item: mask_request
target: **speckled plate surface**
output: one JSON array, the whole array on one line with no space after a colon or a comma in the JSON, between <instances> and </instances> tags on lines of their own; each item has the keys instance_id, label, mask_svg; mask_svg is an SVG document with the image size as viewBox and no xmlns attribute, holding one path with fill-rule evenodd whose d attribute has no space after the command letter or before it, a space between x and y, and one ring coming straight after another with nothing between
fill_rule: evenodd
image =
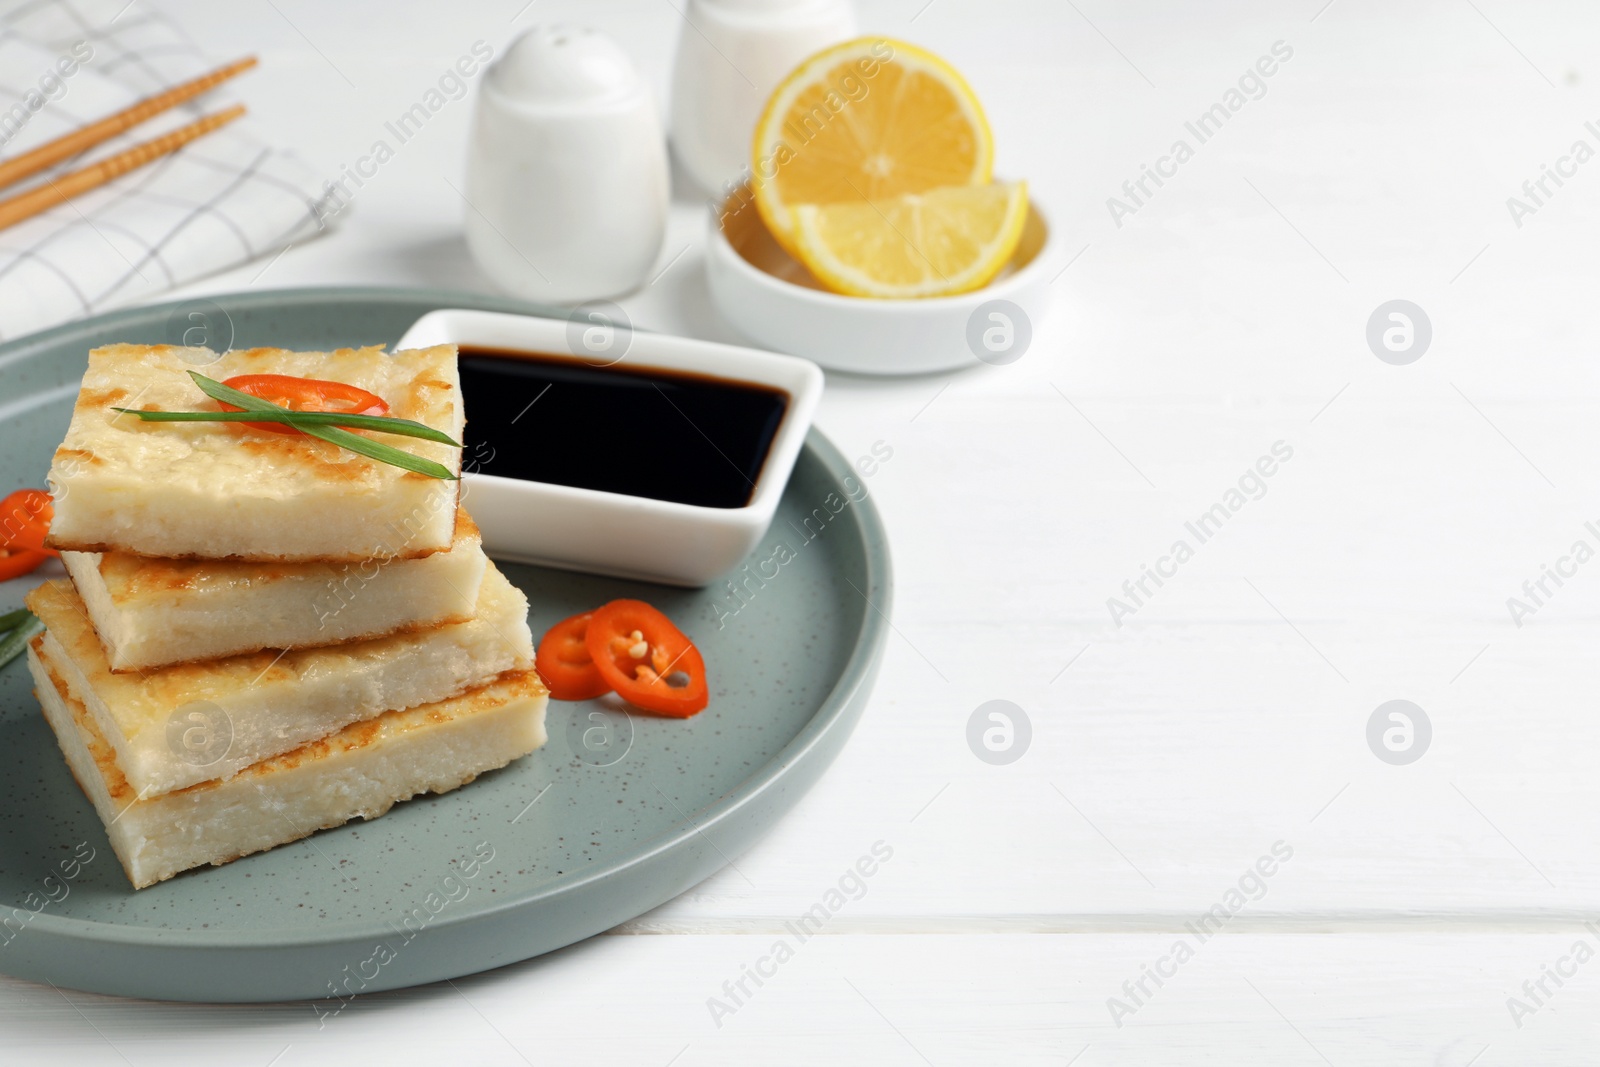
<instances>
[{"instance_id":1,"label":"speckled plate surface","mask_svg":"<svg viewBox=\"0 0 1600 1067\"><path fill-rule=\"evenodd\" d=\"M196 870L140 892L132 891L39 711L20 660L0 671L0 972L83 990L150 998L219 1001L316 999L396 988L484 970L562 947L630 919L689 888L738 856L797 801L836 756L862 712L884 645L891 577L885 535L869 498L848 504L808 541L801 522L833 494L844 500L850 465L814 430L757 557L769 560L781 540L793 556L732 615L726 589L684 590L509 564L503 570L529 595L534 634L566 615L619 596L644 596L668 612L704 649L714 694L708 711L686 722L627 716L601 703L551 703L545 748L454 793L413 799L373 822L358 821L226 866ZM115 341L255 345L313 348L392 342L422 313L443 306L541 313L517 302L438 291L347 289L250 293L117 312L0 345L0 491L41 483L64 429L89 347ZM0 612L18 606L34 579L0 583Z\"/></svg>"}]
</instances>

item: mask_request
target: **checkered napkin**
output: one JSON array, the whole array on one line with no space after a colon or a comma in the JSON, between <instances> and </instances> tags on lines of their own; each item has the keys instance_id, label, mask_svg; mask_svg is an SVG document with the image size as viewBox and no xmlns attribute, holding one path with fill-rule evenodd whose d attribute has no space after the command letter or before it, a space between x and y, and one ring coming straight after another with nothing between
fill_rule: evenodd
<instances>
[{"instance_id":1,"label":"checkered napkin","mask_svg":"<svg viewBox=\"0 0 1600 1067\"><path fill-rule=\"evenodd\" d=\"M259 257L269 256L321 232L321 177L293 154L260 141L247 116L113 182L0 232L0 340L114 307L149 299L167 289ZM172 85L195 77L234 57L206 57L174 22L130 0L0 0L0 159L11 158ZM229 84L153 119L47 172L52 178L172 130L231 103ZM0 193L10 196L44 179L40 176ZM73 63L92 49L86 62Z\"/></svg>"}]
</instances>

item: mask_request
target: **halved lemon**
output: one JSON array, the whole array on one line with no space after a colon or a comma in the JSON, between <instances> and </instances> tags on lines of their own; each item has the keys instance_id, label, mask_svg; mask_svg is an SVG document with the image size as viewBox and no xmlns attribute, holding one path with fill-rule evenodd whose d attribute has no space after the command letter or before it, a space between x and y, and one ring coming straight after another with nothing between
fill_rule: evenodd
<instances>
[{"instance_id":1,"label":"halved lemon","mask_svg":"<svg viewBox=\"0 0 1600 1067\"><path fill-rule=\"evenodd\" d=\"M1026 182L944 187L889 199L864 202L798 205L791 211L797 257L830 289L848 295L883 298L920 298L958 294L986 285L1013 256L1028 214Z\"/></svg>"},{"instance_id":2,"label":"halved lemon","mask_svg":"<svg viewBox=\"0 0 1600 1067\"><path fill-rule=\"evenodd\" d=\"M753 186L758 209L769 230L788 251L795 253L791 211L796 205L878 201L946 186L987 183L992 177L993 137L977 98L959 73L937 56L908 43L881 37L864 37L823 50L804 61L776 88L757 124L753 140Z\"/></svg>"}]
</instances>

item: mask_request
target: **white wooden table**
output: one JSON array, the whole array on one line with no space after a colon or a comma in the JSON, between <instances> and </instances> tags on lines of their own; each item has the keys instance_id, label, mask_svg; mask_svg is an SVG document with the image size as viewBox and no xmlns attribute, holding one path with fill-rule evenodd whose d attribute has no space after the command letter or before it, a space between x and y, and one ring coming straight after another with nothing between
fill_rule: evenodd
<instances>
[{"instance_id":1,"label":"white wooden table","mask_svg":"<svg viewBox=\"0 0 1600 1067\"><path fill-rule=\"evenodd\" d=\"M1027 176L1074 259L1056 283L1056 313L1016 365L897 382L831 376L818 424L851 456L885 441L895 453L870 485L894 540L897 630L870 710L842 759L789 819L731 870L626 927L541 959L443 985L369 997L321 1025L311 1005L189 1006L126 1002L0 979L0 1062L118 1064L921 1063L1542 1064L1594 1062L1600 996L1600 754L1600 561L1577 565L1518 626L1507 604L1582 540L1599 550L1600 378L1594 292L1600 268L1600 161L1577 167L1517 224L1506 202L1583 140L1598 150L1600 18L1591 5L1473 0L1115 5L1107 0L862 0L863 26L932 46L966 72L989 108L1004 174ZM335 175L478 38L497 47L534 21L581 20L616 35L664 92L681 0L473 0L342 7L287 0L239 9L186 0L169 7L215 55L263 54L246 95L271 132ZM366 185L334 234L188 291L367 283L486 288L463 248L458 194L470 102L449 104ZM655 282L623 303L640 326L734 340L710 306L702 271L703 208L681 195ZM857 898L747 997L726 990L877 841L894 852ZM1029 751L1008 766L980 762L965 741L969 716L991 699L1015 701L1033 725ZM1409 366L1380 361L1365 340L1368 316L1392 299L1412 300L1432 321L1432 346ZM1433 736L1420 760L1393 766L1368 748L1368 717L1395 698L1424 708ZM1205 143L1186 130L1281 40L1291 54ZM1188 530L1279 442L1292 451L1203 544ZM1121 190L1183 138L1194 155L1136 205ZM1135 604L1122 591L1182 539L1192 553ZM1116 223L1109 196L1137 207ZM1115 622L1108 597L1137 608Z\"/></svg>"}]
</instances>

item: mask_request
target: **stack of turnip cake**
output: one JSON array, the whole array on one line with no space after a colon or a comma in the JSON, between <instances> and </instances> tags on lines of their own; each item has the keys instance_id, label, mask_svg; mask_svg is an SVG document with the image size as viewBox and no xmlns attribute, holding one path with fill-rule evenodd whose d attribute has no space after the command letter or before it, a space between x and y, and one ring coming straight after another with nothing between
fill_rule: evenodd
<instances>
[{"instance_id":1,"label":"stack of turnip cake","mask_svg":"<svg viewBox=\"0 0 1600 1067\"><path fill-rule=\"evenodd\" d=\"M320 353L259 348L222 354L168 346L114 345L92 351L67 434L49 472L56 507L49 543L59 549L72 581L49 581L29 595L28 606L47 626L28 649L37 695L77 782L94 805L133 886L143 888L195 866L224 863L360 817L371 819L413 795L452 790L543 745L546 692L536 673L525 598L485 557L477 529L458 503L458 482L402 469L305 435L219 422L151 422L112 410L217 411L187 371L221 381L240 375L282 375L349 384L383 399L389 416L418 421L459 441L465 423L453 345L388 354L376 347ZM367 435L460 473L459 447L374 433Z\"/></svg>"}]
</instances>

